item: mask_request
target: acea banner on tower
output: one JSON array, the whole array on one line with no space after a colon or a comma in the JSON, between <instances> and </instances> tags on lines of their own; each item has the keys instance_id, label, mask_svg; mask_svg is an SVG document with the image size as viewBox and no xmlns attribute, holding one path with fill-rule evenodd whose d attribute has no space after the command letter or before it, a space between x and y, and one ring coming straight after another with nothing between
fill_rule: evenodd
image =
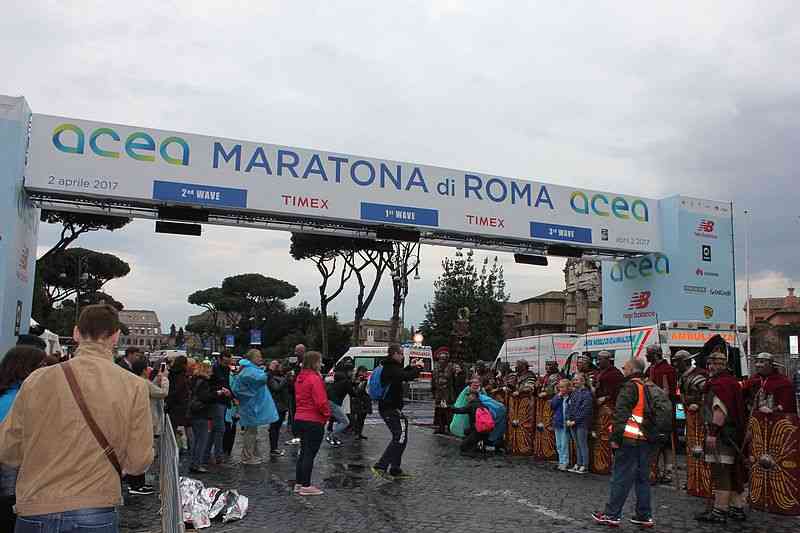
<instances>
[{"instance_id":1,"label":"acea banner on tower","mask_svg":"<svg viewBox=\"0 0 800 533\"><path fill-rule=\"evenodd\" d=\"M731 204L680 196L661 200L660 206L664 248L662 252L617 262L602 262L603 286L603 322L608 325L619 326L654 324L657 320L705 321L734 324L735 320Z\"/></svg>"},{"instance_id":2,"label":"acea banner on tower","mask_svg":"<svg viewBox=\"0 0 800 533\"><path fill-rule=\"evenodd\" d=\"M201 206L228 212L254 212L373 225L389 225L428 231L545 242L586 248L648 253L662 250L658 201L620 193L601 192L495 175L337 153L45 115L33 115L29 164L26 171L26 189L52 195L125 200L148 205L181 204Z\"/></svg>"}]
</instances>

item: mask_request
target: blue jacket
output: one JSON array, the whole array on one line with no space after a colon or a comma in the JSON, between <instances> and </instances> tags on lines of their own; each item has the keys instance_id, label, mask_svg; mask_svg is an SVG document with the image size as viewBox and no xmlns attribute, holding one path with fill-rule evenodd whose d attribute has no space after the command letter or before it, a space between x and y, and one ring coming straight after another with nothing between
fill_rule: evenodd
<instances>
[{"instance_id":1,"label":"blue jacket","mask_svg":"<svg viewBox=\"0 0 800 533\"><path fill-rule=\"evenodd\" d=\"M552 418L553 426L558 429L565 429L565 417L564 415L565 405L568 401L569 396L563 397L557 394L550 400L550 406L553 413Z\"/></svg>"},{"instance_id":2,"label":"blue jacket","mask_svg":"<svg viewBox=\"0 0 800 533\"><path fill-rule=\"evenodd\" d=\"M571 420L576 422L575 427L588 428L592 425L593 405L592 392L588 389L584 388L573 391L569 397L569 401L567 406L566 419Z\"/></svg>"},{"instance_id":3,"label":"blue jacket","mask_svg":"<svg viewBox=\"0 0 800 533\"><path fill-rule=\"evenodd\" d=\"M239 403L240 426L245 427L261 426L270 424L278 419L278 413L273 399L267 387L268 375L265 371L246 359L240 360L241 370L238 375L232 378L232 389Z\"/></svg>"},{"instance_id":4,"label":"blue jacket","mask_svg":"<svg viewBox=\"0 0 800 533\"><path fill-rule=\"evenodd\" d=\"M0 423L4 420L9 412L18 392L20 388L20 384L18 383L10 386L0 397Z\"/></svg>"},{"instance_id":5,"label":"blue jacket","mask_svg":"<svg viewBox=\"0 0 800 533\"><path fill-rule=\"evenodd\" d=\"M0 495L6 497L14 495L17 476L18 472L18 468L0 464ZM9 413L20 387L19 382L9 387L0 397L0 423L4 420Z\"/></svg>"}]
</instances>

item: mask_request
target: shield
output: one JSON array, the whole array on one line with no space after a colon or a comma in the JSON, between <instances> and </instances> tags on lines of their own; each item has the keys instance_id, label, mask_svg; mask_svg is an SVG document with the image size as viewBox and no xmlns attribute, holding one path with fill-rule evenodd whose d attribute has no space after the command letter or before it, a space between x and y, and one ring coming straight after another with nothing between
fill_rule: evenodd
<instances>
[{"instance_id":1,"label":"shield","mask_svg":"<svg viewBox=\"0 0 800 533\"><path fill-rule=\"evenodd\" d=\"M557 456L557 452L555 442L555 435L552 423L552 412L549 399L536 397L532 398L534 413L535 426L533 434L533 449L532 454L535 459L542 460L554 460Z\"/></svg>"},{"instance_id":2,"label":"shield","mask_svg":"<svg viewBox=\"0 0 800 533\"><path fill-rule=\"evenodd\" d=\"M520 393L519 396L508 395L508 415L507 448L512 455L528 456L533 454L535 422L535 396L530 393Z\"/></svg>"},{"instance_id":3,"label":"shield","mask_svg":"<svg viewBox=\"0 0 800 533\"><path fill-rule=\"evenodd\" d=\"M686 409L686 447L687 469L687 491L689 495L705 498L712 498L712 487L711 468L704 460L704 446L706 434L702 411L691 411Z\"/></svg>"},{"instance_id":4,"label":"shield","mask_svg":"<svg viewBox=\"0 0 800 533\"><path fill-rule=\"evenodd\" d=\"M778 413L767 414L756 412L749 418L748 431L751 436L750 455L750 505L755 509L771 513L796 516L800 514L800 426L797 415Z\"/></svg>"},{"instance_id":5,"label":"shield","mask_svg":"<svg viewBox=\"0 0 800 533\"><path fill-rule=\"evenodd\" d=\"M504 405L508 408L508 401L511 396L506 390L500 388L492 392L491 396L496 400Z\"/></svg>"},{"instance_id":6,"label":"shield","mask_svg":"<svg viewBox=\"0 0 800 533\"><path fill-rule=\"evenodd\" d=\"M604 404L595 412L591 434L592 438L590 445L590 472L598 474L609 474L611 470L612 460L612 451L609 440L613 412L611 408Z\"/></svg>"}]
</instances>

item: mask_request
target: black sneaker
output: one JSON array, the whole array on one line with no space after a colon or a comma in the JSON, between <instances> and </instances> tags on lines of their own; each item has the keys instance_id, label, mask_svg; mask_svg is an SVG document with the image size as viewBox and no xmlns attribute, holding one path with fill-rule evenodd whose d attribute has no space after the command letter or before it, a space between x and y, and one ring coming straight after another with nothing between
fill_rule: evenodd
<instances>
[{"instance_id":1,"label":"black sneaker","mask_svg":"<svg viewBox=\"0 0 800 533\"><path fill-rule=\"evenodd\" d=\"M706 511L695 516L695 520L706 523L719 524L727 524L727 512L722 511L715 508L709 511Z\"/></svg>"},{"instance_id":2,"label":"black sneaker","mask_svg":"<svg viewBox=\"0 0 800 533\"><path fill-rule=\"evenodd\" d=\"M270 456L274 457L278 457L286 455L284 454L286 453L282 450L273 450L271 451L270 452Z\"/></svg>"},{"instance_id":3,"label":"black sneaker","mask_svg":"<svg viewBox=\"0 0 800 533\"><path fill-rule=\"evenodd\" d=\"M155 492L152 487L143 486L135 488L131 487L129 489L129 493L133 495L151 495Z\"/></svg>"},{"instance_id":4,"label":"black sneaker","mask_svg":"<svg viewBox=\"0 0 800 533\"><path fill-rule=\"evenodd\" d=\"M654 522L652 518L648 517L642 517L637 515L630 519L629 520L631 523L639 526L645 528L650 528L654 527Z\"/></svg>"},{"instance_id":5,"label":"black sneaker","mask_svg":"<svg viewBox=\"0 0 800 533\"><path fill-rule=\"evenodd\" d=\"M728 513L728 517L733 520L740 522L743 522L747 520L747 515L743 508L736 507L730 506Z\"/></svg>"}]
</instances>

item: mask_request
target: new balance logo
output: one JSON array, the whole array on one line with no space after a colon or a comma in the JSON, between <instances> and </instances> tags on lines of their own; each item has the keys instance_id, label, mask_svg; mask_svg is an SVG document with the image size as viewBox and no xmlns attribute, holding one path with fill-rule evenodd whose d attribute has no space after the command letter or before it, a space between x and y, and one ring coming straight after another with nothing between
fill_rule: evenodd
<instances>
[{"instance_id":1,"label":"new balance logo","mask_svg":"<svg viewBox=\"0 0 800 533\"><path fill-rule=\"evenodd\" d=\"M696 231L702 233L713 233L715 224L713 220L701 219L699 223Z\"/></svg>"},{"instance_id":2,"label":"new balance logo","mask_svg":"<svg viewBox=\"0 0 800 533\"><path fill-rule=\"evenodd\" d=\"M642 291L633 293L628 306L628 310L637 310L644 309L648 307L650 303L651 293L650 291Z\"/></svg>"}]
</instances>

